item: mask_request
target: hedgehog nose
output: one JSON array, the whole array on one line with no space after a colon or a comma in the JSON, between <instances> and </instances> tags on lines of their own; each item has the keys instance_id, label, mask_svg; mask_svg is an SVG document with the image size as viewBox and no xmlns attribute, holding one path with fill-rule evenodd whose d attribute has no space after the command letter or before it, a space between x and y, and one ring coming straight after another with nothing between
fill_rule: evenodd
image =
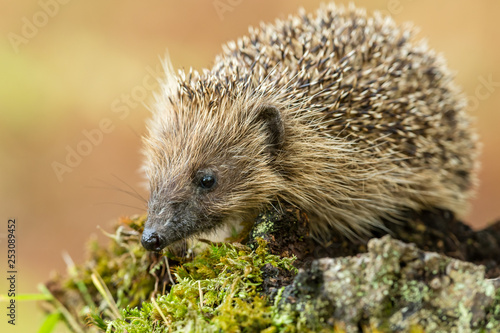
<instances>
[{"instance_id":1,"label":"hedgehog nose","mask_svg":"<svg viewBox=\"0 0 500 333\"><path fill-rule=\"evenodd\" d=\"M154 251L158 252L162 250L166 245L166 243L165 239L158 234L155 230L149 229L145 229L142 235L141 244L142 242L143 247L149 251Z\"/></svg>"}]
</instances>

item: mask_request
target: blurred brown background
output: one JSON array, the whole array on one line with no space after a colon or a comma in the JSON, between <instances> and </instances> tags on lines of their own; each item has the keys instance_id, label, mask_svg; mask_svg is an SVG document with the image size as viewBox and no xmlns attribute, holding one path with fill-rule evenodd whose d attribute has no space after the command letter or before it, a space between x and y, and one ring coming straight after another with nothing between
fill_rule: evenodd
<instances>
[{"instance_id":1,"label":"blurred brown background","mask_svg":"<svg viewBox=\"0 0 500 333\"><path fill-rule=\"evenodd\" d=\"M116 190L93 188L115 186L128 190L121 180L148 196L140 184L140 138L149 112L144 105L150 100L161 58L168 50L174 66L199 69L210 66L222 43L245 34L249 25L285 17L303 7L310 11L317 8L321 1L189 0L138 1L124 0L101 1L55 0L27 1L0 0L0 164L1 260L3 273L6 254L5 238L7 217L16 217L18 234L18 293L36 292L36 283L46 280L52 270L64 271L65 266L60 253L67 251L76 263L84 260L85 244L91 235L100 235L97 224L109 231L111 223L120 216L144 212L145 204ZM500 26L498 20L500 2L492 0L472 1L443 0L438 2L429 0L359 0L354 3L371 11L381 10L393 16L397 22L411 21L421 28L420 36L428 39L431 47L444 54L469 100L484 147L482 158L481 185L467 221L478 228L500 217L500 160L497 156L500 144L500 112ZM28 324L39 325L42 316L27 313L35 306L23 303L18 310L18 331L25 331ZM83 156L66 159L70 150L80 151ZM1 274L0 294L5 294L4 279ZM63 168L69 162L73 167Z\"/></svg>"}]
</instances>

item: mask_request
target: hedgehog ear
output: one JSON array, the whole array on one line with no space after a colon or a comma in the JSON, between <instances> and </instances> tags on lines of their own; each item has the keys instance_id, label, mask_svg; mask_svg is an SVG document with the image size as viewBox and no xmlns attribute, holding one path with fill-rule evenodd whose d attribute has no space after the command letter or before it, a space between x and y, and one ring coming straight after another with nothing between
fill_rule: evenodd
<instances>
[{"instance_id":1,"label":"hedgehog ear","mask_svg":"<svg viewBox=\"0 0 500 333\"><path fill-rule=\"evenodd\" d=\"M269 105L263 105L258 107L257 112L256 122L264 122L268 137L267 140L268 146L267 150L272 157L275 157L283 146L285 131L280 112L276 107Z\"/></svg>"}]
</instances>

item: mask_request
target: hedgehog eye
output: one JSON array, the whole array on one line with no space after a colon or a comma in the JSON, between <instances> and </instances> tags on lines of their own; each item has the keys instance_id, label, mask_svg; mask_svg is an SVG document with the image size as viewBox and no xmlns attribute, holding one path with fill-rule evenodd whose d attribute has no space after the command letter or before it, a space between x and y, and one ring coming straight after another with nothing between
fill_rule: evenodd
<instances>
[{"instance_id":1,"label":"hedgehog eye","mask_svg":"<svg viewBox=\"0 0 500 333\"><path fill-rule=\"evenodd\" d=\"M200 187L204 188L205 189L209 189L213 188L216 183L216 179L215 176L208 174L210 175L205 175L200 179L199 183Z\"/></svg>"}]
</instances>

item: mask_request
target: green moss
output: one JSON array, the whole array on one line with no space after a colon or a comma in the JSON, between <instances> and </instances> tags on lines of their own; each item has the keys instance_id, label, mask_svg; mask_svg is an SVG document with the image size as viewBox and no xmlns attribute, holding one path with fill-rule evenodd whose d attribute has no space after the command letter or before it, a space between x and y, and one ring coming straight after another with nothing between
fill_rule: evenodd
<instances>
[{"instance_id":1,"label":"green moss","mask_svg":"<svg viewBox=\"0 0 500 333\"><path fill-rule=\"evenodd\" d=\"M271 307L267 299L259 294L259 288L262 282L261 268L267 264L286 269L293 269L291 265L292 260L287 258L281 259L276 256L268 254L265 248L265 243L261 241L257 250L253 252L246 247L227 244L213 244L194 258L194 260L176 268L175 276L177 281L168 294L159 296L153 301L143 302L140 310L133 308L122 311L122 318L115 320L109 324L118 332L151 332L162 332L168 327L168 332L211 331L218 331L231 332L235 331L252 332L267 329L272 332L271 327L280 328L283 322L274 322Z\"/></svg>"},{"instance_id":2,"label":"green moss","mask_svg":"<svg viewBox=\"0 0 500 333\"><path fill-rule=\"evenodd\" d=\"M258 239L255 251L243 245L226 243L212 244L195 256L192 261L187 262L167 252L162 255L151 254L142 248L139 239L145 217L123 219L114 234L109 234L111 241L107 247L101 247L95 242L90 243L90 259L82 266L69 265L69 279L51 281L61 288L49 287L58 300L51 301L55 311L63 307L75 318L66 318L66 322L76 322L84 329L90 328L110 332L209 332L213 331L236 332L295 332L297 328L289 316L280 313L267 297L260 295L263 280L261 268L269 264L282 269L296 272L291 258L282 258L268 253L265 240ZM175 282L173 286L163 283L170 280L170 275ZM167 256L171 267L167 268Z\"/></svg>"}]
</instances>

